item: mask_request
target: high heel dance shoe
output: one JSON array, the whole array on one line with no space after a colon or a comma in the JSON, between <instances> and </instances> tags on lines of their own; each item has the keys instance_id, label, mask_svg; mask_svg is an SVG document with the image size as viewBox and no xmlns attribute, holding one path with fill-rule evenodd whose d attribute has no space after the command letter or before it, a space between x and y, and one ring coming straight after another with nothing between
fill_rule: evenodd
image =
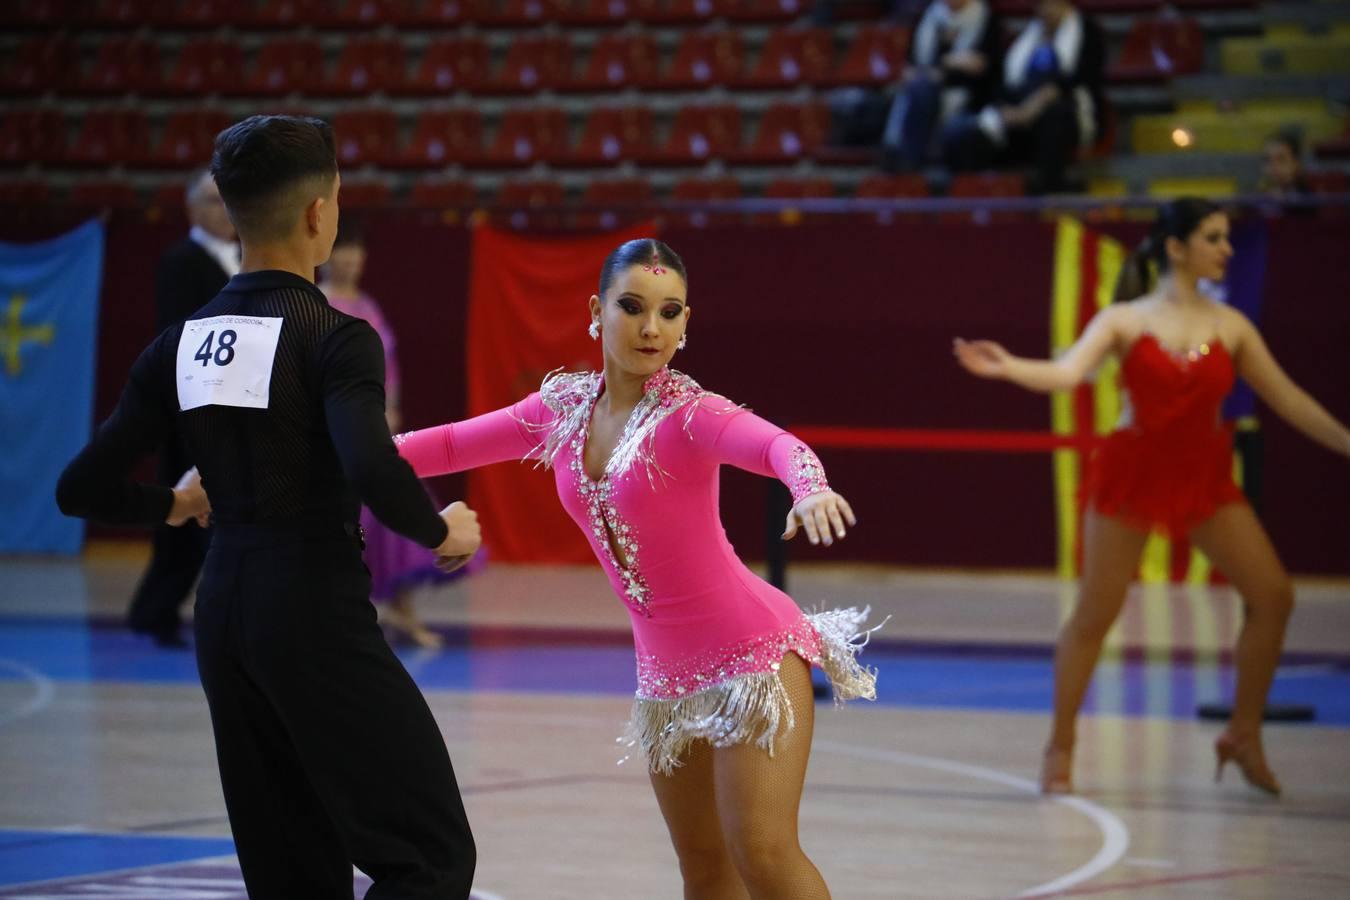
<instances>
[{"instance_id":1,"label":"high heel dance shoe","mask_svg":"<svg viewBox=\"0 0 1350 900\"><path fill-rule=\"evenodd\" d=\"M1040 782L1041 794L1051 795L1070 794L1074 793L1072 778L1072 751L1048 746L1044 752Z\"/></svg>"},{"instance_id":2,"label":"high heel dance shoe","mask_svg":"<svg viewBox=\"0 0 1350 900\"><path fill-rule=\"evenodd\" d=\"M1216 765L1215 782L1219 783L1225 765L1230 761L1236 764L1247 783L1253 787L1275 796L1280 796L1281 790L1280 783L1266 762L1262 748L1258 739L1239 740L1226 732L1217 738L1215 743Z\"/></svg>"}]
</instances>

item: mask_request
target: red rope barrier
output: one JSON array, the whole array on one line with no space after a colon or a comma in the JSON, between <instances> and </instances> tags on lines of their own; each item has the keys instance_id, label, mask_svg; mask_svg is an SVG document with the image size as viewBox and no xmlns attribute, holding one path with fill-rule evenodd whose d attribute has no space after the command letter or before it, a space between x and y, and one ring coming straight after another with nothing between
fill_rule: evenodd
<instances>
[{"instance_id":1,"label":"red rope barrier","mask_svg":"<svg viewBox=\"0 0 1350 900\"><path fill-rule=\"evenodd\" d=\"M1060 435L1045 432L862 428L830 426L800 426L791 428L791 432L815 448L895 450L938 450L942 451L1030 453L1051 451L1059 449L1091 450L1102 442L1103 438L1094 436Z\"/></svg>"}]
</instances>

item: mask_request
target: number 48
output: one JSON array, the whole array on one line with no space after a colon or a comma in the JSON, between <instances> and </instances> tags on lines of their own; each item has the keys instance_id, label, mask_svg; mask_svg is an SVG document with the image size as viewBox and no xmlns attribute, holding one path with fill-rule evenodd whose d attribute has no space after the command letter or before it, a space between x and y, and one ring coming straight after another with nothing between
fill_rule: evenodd
<instances>
[{"instance_id":1,"label":"number 48","mask_svg":"<svg viewBox=\"0 0 1350 900\"><path fill-rule=\"evenodd\" d=\"M213 355L212 346L215 336L215 332L211 330L193 358L200 361L203 367L207 366L213 359L217 366L228 366L235 356L233 346L237 338L237 333L232 330L225 330L221 332L218 344Z\"/></svg>"}]
</instances>

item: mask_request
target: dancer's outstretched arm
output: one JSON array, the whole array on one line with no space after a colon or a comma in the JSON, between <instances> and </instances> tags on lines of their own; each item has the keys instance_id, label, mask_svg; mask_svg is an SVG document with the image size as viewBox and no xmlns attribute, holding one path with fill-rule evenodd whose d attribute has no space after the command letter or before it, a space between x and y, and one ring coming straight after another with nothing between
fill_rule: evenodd
<instances>
[{"instance_id":1,"label":"dancer's outstretched arm","mask_svg":"<svg viewBox=\"0 0 1350 900\"><path fill-rule=\"evenodd\" d=\"M856 525L856 519L848 502L829 487L823 467L814 452L796 436L719 396L713 395L701 399L689 422L689 432L697 452L703 453L712 463L730 465L768 477L775 477L787 486L793 495L794 507L788 516L783 539L790 540L802 527L812 544L832 544L835 537L842 539L846 533L845 525Z\"/></svg>"},{"instance_id":2,"label":"dancer's outstretched arm","mask_svg":"<svg viewBox=\"0 0 1350 900\"><path fill-rule=\"evenodd\" d=\"M1017 357L995 342L982 340L968 341L956 337L953 350L958 362L968 371L980 377L1006 380L1030 390L1047 393L1072 389L1085 380L1111 351L1120 345L1122 336L1122 320L1127 313L1122 307L1114 306L1097 313L1077 341L1057 360L1042 360Z\"/></svg>"},{"instance_id":3,"label":"dancer's outstretched arm","mask_svg":"<svg viewBox=\"0 0 1350 900\"><path fill-rule=\"evenodd\" d=\"M1258 330L1242 312L1229 308L1226 313L1234 323L1237 336L1234 353L1237 372L1273 411L1292 426L1313 440L1345 456L1350 456L1350 431L1287 375L1274 358Z\"/></svg>"},{"instance_id":4,"label":"dancer's outstretched arm","mask_svg":"<svg viewBox=\"0 0 1350 900\"><path fill-rule=\"evenodd\" d=\"M534 458L546 437L554 417L536 392L512 406L466 420L398 435L394 440L400 454L411 465L418 476L423 478L468 470L493 463Z\"/></svg>"}]
</instances>

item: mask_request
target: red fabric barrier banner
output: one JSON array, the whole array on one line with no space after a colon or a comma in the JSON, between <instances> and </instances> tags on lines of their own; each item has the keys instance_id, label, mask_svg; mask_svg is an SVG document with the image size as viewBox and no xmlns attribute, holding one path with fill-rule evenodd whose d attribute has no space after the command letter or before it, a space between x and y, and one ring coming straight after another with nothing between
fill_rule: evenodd
<instances>
[{"instance_id":1,"label":"red fabric barrier banner","mask_svg":"<svg viewBox=\"0 0 1350 900\"><path fill-rule=\"evenodd\" d=\"M475 416L507 406L537 390L546 373L559 368L573 371L597 369L601 363L600 345L589 337L587 299L596 293L601 265L611 250L629 239L654 236L654 228L648 225L621 232L575 237L547 238L506 233L486 226L475 230L472 239L467 346L468 376L468 415ZM480 513L485 544L494 561L573 563L593 561L592 551L557 501L552 473L528 463L506 463L473 472L469 480L469 504Z\"/></svg>"}]
</instances>

